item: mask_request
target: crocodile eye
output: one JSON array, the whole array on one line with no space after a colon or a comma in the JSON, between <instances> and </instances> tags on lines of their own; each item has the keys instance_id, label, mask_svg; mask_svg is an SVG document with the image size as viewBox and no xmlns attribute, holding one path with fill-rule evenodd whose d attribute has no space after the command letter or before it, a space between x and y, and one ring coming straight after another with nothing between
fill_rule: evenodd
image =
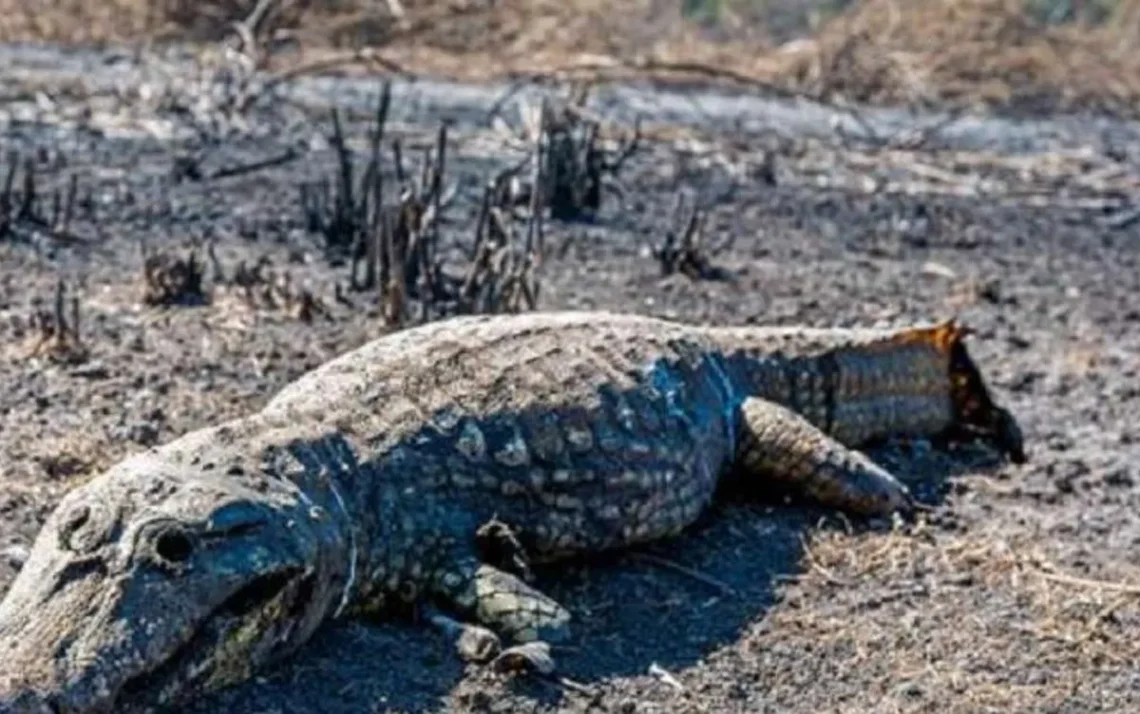
<instances>
[{"instance_id":1,"label":"crocodile eye","mask_svg":"<svg viewBox=\"0 0 1140 714\"><path fill-rule=\"evenodd\" d=\"M163 560L173 563L181 563L189 558L193 549L193 544L188 536L183 532L174 529L165 531L159 535L155 543L155 553Z\"/></svg>"}]
</instances>

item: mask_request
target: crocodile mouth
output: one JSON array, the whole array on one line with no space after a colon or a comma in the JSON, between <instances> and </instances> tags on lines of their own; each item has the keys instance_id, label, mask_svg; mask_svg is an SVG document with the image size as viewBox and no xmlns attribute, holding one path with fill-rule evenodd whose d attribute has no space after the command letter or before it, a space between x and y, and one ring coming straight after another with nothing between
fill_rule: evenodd
<instances>
[{"instance_id":1,"label":"crocodile mouth","mask_svg":"<svg viewBox=\"0 0 1140 714\"><path fill-rule=\"evenodd\" d=\"M202 678L224 685L230 681L242 678L260 657L251 655L255 648L271 654L275 646L288 640L294 624L303 616L312 592L315 576L305 574L301 567L289 567L284 569L260 575L239 588L205 616L192 635L178 646L166 657L125 680L119 689L116 707L125 706L129 710L135 706L171 703L178 698L179 690Z\"/></svg>"}]
</instances>

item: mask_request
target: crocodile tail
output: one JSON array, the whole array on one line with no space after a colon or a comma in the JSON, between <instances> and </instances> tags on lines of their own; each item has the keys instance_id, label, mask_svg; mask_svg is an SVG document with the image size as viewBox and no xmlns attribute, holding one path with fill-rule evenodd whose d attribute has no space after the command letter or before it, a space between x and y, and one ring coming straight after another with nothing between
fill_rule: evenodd
<instances>
[{"instance_id":1,"label":"crocodile tail","mask_svg":"<svg viewBox=\"0 0 1140 714\"><path fill-rule=\"evenodd\" d=\"M940 353L949 356L962 342L963 338L973 333L969 327L951 318L931 325L906 328L897 332L886 341L893 345L925 345L933 347Z\"/></svg>"},{"instance_id":2,"label":"crocodile tail","mask_svg":"<svg viewBox=\"0 0 1140 714\"><path fill-rule=\"evenodd\" d=\"M1022 432L1016 420L1008 410L995 403L977 366L967 350L964 339L974 331L952 318L933 325L906 329L893 336L890 341L896 344L921 344L931 346L948 359L951 401L954 415L954 430L962 435L981 436L989 440L1015 463L1026 462Z\"/></svg>"}]
</instances>

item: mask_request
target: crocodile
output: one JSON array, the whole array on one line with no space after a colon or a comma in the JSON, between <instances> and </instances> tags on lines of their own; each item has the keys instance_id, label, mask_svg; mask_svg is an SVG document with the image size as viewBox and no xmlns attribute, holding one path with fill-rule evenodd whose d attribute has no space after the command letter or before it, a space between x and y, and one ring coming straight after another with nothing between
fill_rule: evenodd
<instances>
[{"instance_id":1,"label":"crocodile","mask_svg":"<svg viewBox=\"0 0 1140 714\"><path fill-rule=\"evenodd\" d=\"M695 325L632 313L556 311L510 315L453 317L384 336L320 365L284 387L256 412L186 434L128 457L65 495L46 519L0 609L0 713L155 712L251 677L298 650L325 621L421 607L517 647L562 641L570 635L571 611L537 587L529 565L673 537L696 522L722 485L735 482L799 494L810 502L870 518L912 513L917 503L905 484L858 449L894 434L986 442L1008 462L1026 462L1022 434L1012 413L996 403L964 343L969 329L953 320L902 328L822 328Z\"/></svg>"}]
</instances>

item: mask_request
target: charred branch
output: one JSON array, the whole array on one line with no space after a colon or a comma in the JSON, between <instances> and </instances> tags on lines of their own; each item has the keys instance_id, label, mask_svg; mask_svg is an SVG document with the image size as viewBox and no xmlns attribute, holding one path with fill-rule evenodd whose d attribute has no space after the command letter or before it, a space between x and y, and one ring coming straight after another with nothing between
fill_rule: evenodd
<instances>
[{"instance_id":1,"label":"charred branch","mask_svg":"<svg viewBox=\"0 0 1140 714\"><path fill-rule=\"evenodd\" d=\"M54 362L66 364L77 364L86 361L89 355L89 351L80 338L80 313L78 296L72 295L69 300L67 293L67 285L60 279L57 283L51 310L39 310L32 314L30 325L34 336L28 357L44 357Z\"/></svg>"},{"instance_id":2,"label":"charred branch","mask_svg":"<svg viewBox=\"0 0 1140 714\"><path fill-rule=\"evenodd\" d=\"M22 158L15 152L10 152L0 166L4 182L0 186L0 241L6 240L33 243L45 236L59 241L72 242L79 240L70 233L70 226L75 215L78 198L78 178L74 173L69 177L66 191L54 190L46 198L40 188L35 159L31 157Z\"/></svg>"},{"instance_id":3,"label":"charred branch","mask_svg":"<svg viewBox=\"0 0 1140 714\"><path fill-rule=\"evenodd\" d=\"M282 312L292 319L308 323L319 317L330 321L334 319L324 301L305 286L296 284L290 272L275 270L268 256L263 255L251 265L242 259L231 271L224 270L210 245L208 252L213 267L213 282L221 292L234 297L248 309L257 311Z\"/></svg>"},{"instance_id":4,"label":"charred branch","mask_svg":"<svg viewBox=\"0 0 1140 714\"><path fill-rule=\"evenodd\" d=\"M731 236L713 249L705 244L706 213L695 205L688 211L682 194L677 200L671 225L665 232L662 242L652 248L652 254L658 262L663 276L681 274L693 280L728 280L732 277L728 271L713 264L712 258L726 249L731 243Z\"/></svg>"},{"instance_id":5,"label":"charred branch","mask_svg":"<svg viewBox=\"0 0 1140 714\"><path fill-rule=\"evenodd\" d=\"M209 302L209 298L204 288L204 266L194 250L187 251L187 255L178 257L165 252L151 253L143 246L143 277L142 303L149 306L182 306L203 305Z\"/></svg>"},{"instance_id":6,"label":"charred branch","mask_svg":"<svg viewBox=\"0 0 1140 714\"><path fill-rule=\"evenodd\" d=\"M358 180L354 156L346 141L339 111L335 109L331 112L332 131L331 144L337 155L337 170L332 187L328 180L301 186L301 201L308 229L323 235L326 251L333 257L349 256L355 261L361 260L367 250L367 240L375 231L375 221L378 217L377 207L382 203L383 187L380 148L382 144L389 110L391 93L390 83L385 82L382 87L370 138L367 162Z\"/></svg>"},{"instance_id":7,"label":"charred branch","mask_svg":"<svg viewBox=\"0 0 1140 714\"><path fill-rule=\"evenodd\" d=\"M543 187L544 199L553 219L566 221L593 220L601 208L603 191L611 180L615 180L622 167L640 147L640 123L635 125L632 137L619 143L616 149L606 149L601 138L601 122L584 108L587 95L583 90L568 102L562 103L553 108L544 101L539 110L539 133L544 149L541 155L541 183L535 184Z\"/></svg>"},{"instance_id":8,"label":"charred branch","mask_svg":"<svg viewBox=\"0 0 1140 714\"><path fill-rule=\"evenodd\" d=\"M382 164L383 130L389 93L386 84L374 125L370 131L367 162L357 180L358 166L349 150L339 115L333 114L333 145L338 155L334 177L302 188L302 204L308 228L324 236L326 248L346 248L349 261L348 290L376 295L386 323L396 329L462 313L513 312L536 308L539 291L535 271L543 245L542 216L545 209L543 192L523 191L520 173L529 163L531 185L540 185L545 175L544 142L536 140L533 156L494 177L485 188L482 209L474 233L474 245L465 251L468 263L458 266L448 263L441 218L455 191L447 183L448 128L441 124L432 145L413 163L397 139L390 142L390 168ZM342 292L337 302L349 302ZM526 212L525 224L516 213Z\"/></svg>"},{"instance_id":9,"label":"charred branch","mask_svg":"<svg viewBox=\"0 0 1140 714\"><path fill-rule=\"evenodd\" d=\"M187 181L195 182L240 176L284 165L297 159L300 155L295 149L289 148L277 155L244 163L225 166L209 171L203 169L204 156L197 154L188 154L176 156L172 162L171 179L175 184Z\"/></svg>"}]
</instances>

